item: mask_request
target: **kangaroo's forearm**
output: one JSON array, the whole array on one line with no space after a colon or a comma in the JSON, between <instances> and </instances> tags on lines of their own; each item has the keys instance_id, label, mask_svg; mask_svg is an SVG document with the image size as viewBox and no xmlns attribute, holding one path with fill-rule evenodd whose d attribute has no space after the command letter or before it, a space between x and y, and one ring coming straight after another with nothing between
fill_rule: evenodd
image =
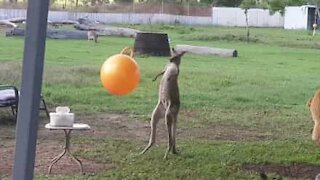
<instances>
[{"instance_id":1,"label":"kangaroo's forearm","mask_svg":"<svg viewBox=\"0 0 320 180\"><path fill-rule=\"evenodd\" d=\"M156 80L159 76L163 75L165 71L164 71L156 75L156 76L153 80L153 81L157 81Z\"/></svg>"}]
</instances>

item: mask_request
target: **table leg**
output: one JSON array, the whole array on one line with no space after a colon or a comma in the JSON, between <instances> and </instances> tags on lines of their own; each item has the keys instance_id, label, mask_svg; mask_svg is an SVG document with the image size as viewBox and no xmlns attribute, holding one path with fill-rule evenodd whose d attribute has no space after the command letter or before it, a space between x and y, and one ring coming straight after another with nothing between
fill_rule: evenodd
<instances>
[{"instance_id":1,"label":"table leg","mask_svg":"<svg viewBox=\"0 0 320 180\"><path fill-rule=\"evenodd\" d=\"M55 164L65 155L67 151L64 149L64 151L60 154L51 160L51 163L48 169L48 173L50 174L53 166Z\"/></svg>"},{"instance_id":2,"label":"table leg","mask_svg":"<svg viewBox=\"0 0 320 180\"><path fill-rule=\"evenodd\" d=\"M50 174L53 166L55 164L66 154L68 154L72 159L74 161L79 165L80 171L82 175L83 173L83 169L82 162L77 158L70 152L70 139L71 131L73 130L64 130L66 142L65 140L65 146L63 152L58 155L59 156L54 157L51 161L51 163L48 169L48 174Z\"/></svg>"},{"instance_id":3,"label":"table leg","mask_svg":"<svg viewBox=\"0 0 320 180\"><path fill-rule=\"evenodd\" d=\"M78 158L73 155L72 154L68 149L67 151L69 155L72 159L73 160L79 165L80 171L82 175L83 173L83 168L82 163Z\"/></svg>"},{"instance_id":4,"label":"table leg","mask_svg":"<svg viewBox=\"0 0 320 180\"><path fill-rule=\"evenodd\" d=\"M51 160L50 163L54 163L54 161L61 159L61 157L65 155L66 151L64 148L63 152L58 155Z\"/></svg>"}]
</instances>

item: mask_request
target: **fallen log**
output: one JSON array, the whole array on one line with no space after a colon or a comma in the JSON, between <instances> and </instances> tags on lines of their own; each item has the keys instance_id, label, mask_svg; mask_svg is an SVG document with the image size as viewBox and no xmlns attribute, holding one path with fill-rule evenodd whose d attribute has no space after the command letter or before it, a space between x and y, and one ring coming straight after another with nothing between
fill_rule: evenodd
<instances>
[{"instance_id":1,"label":"fallen log","mask_svg":"<svg viewBox=\"0 0 320 180\"><path fill-rule=\"evenodd\" d=\"M47 36L48 38L57 39L87 39L87 32L83 31L73 30L64 30L58 29L54 30L52 29L48 29L47 32ZM11 30L6 32L6 36L24 36L25 32L25 29L15 28Z\"/></svg>"},{"instance_id":2,"label":"fallen log","mask_svg":"<svg viewBox=\"0 0 320 180\"><path fill-rule=\"evenodd\" d=\"M83 31L90 31L91 30L98 31L98 27L94 26L90 26L82 24L75 24L74 27L75 29Z\"/></svg>"},{"instance_id":3,"label":"fallen log","mask_svg":"<svg viewBox=\"0 0 320 180\"><path fill-rule=\"evenodd\" d=\"M78 22L76 21L70 20L66 20L54 21L48 20L48 24L51 25L71 25L78 24Z\"/></svg>"},{"instance_id":4,"label":"fallen log","mask_svg":"<svg viewBox=\"0 0 320 180\"><path fill-rule=\"evenodd\" d=\"M58 28L64 25L74 25L79 23L77 21L69 20L52 21L48 20L48 25L50 25L55 28Z\"/></svg>"},{"instance_id":5,"label":"fallen log","mask_svg":"<svg viewBox=\"0 0 320 180\"><path fill-rule=\"evenodd\" d=\"M113 36L128 37L135 38L138 32L140 32L140 31L132 29L127 28L111 27L106 27L108 28L98 29L98 34L104 36Z\"/></svg>"},{"instance_id":6,"label":"fallen log","mask_svg":"<svg viewBox=\"0 0 320 180\"><path fill-rule=\"evenodd\" d=\"M0 20L0 25L5 25L9 27L16 28L19 26L15 23L25 23L26 19L27 18L21 17L15 17L17 18L12 18L8 19ZM71 25L78 24L78 22L77 21L69 20L52 21L48 20L48 24L53 26L56 27L64 25Z\"/></svg>"},{"instance_id":7,"label":"fallen log","mask_svg":"<svg viewBox=\"0 0 320 180\"><path fill-rule=\"evenodd\" d=\"M0 20L0 25L5 25L12 28L16 28L19 26L17 25L16 24L11 22L7 20Z\"/></svg>"},{"instance_id":8,"label":"fallen log","mask_svg":"<svg viewBox=\"0 0 320 180\"><path fill-rule=\"evenodd\" d=\"M14 18L6 19L6 20L11 22L14 23L22 23L26 21L26 18L24 17L18 17Z\"/></svg>"},{"instance_id":9,"label":"fallen log","mask_svg":"<svg viewBox=\"0 0 320 180\"><path fill-rule=\"evenodd\" d=\"M0 20L0 25L5 25L12 28L16 28L19 26L15 23L21 23L25 21L27 19L23 17L16 17L18 18L13 18Z\"/></svg>"},{"instance_id":10,"label":"fallen log","mask_svg":"<svg viewBox=\"0 0 320 180\"><path fill-rule=\"evenodd\" d=\"M185 51L189 53L205 55L213 55L223 57L237 57L238 55L238 54L237 50L233 49L228 49L216 48L201 46L182 45L176 45L175 49L177 50L175 51Z\"/></svg>"},{"instance_id":11,"label":"fallen log","mask_svg":"<svg viewBox=\"0 0 320 180\"><path fill-rule=\"evenodd\" d=\"M84 17L77 19L77 21L80 25L81 24L92 26L96 25L96 22L91 20L86 16L87 17Z\"/></svg>"},{"instance_id":12,"label":"fallen log","mask_svg":"<svg viewBox=\"0 0 320 180\"><path fill-rule=\"evenodd\" d=\"M78 30L88 31L93 30L98 32L98 35L103 36L112 36L129 37L136 37L136 34L141 31L139 31L134 29L126 28L113 27L97 26L90 26L83 24L78 24L74 25L74 28Z\"/></svg>"}]
</instances>

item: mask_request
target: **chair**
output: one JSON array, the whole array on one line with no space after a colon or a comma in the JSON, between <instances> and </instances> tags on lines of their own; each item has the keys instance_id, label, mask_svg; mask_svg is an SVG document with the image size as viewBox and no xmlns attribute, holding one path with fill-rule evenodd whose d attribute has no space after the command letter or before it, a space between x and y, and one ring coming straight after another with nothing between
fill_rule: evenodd
<instances>
[{"instance_id":1,"label":"chair","mask_svg":"<svg viewBox=\"0 0 320 180\"><path fill-rule=\"evenodd\" d=\"M10 107L13 115L17 118L18 107L19 97L20 92L18 90L15 86L9 85L0 85L0 108L3 107ZM40 110L44 110L46 113L47 117L49 117L49 113L44 99L42 95L41 96L42 107L41 104L39 108Z\"/></svg>"}]
</instances>

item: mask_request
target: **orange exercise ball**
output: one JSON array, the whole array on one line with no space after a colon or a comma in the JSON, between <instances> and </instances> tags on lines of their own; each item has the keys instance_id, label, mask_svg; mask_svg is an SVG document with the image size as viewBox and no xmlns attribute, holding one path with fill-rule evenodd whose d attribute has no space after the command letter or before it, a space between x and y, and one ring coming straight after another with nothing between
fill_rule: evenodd
<instances>
[{"instance_id":1,"label":"orange exercise ball","mask_svg":"<svg viewBox=\"0 0 320 180\"><path fill-rule=\"evenodd\" d=\"M101 82L104 88L108 90L111 94L121 96L121 95L125 95L134 90L137 85L139 84L140 78L140 71L138 65L133 58L133 50L130 48L126 48L122 50L120 54L117 54L110 57L104 62L101 68L100 72L100 76ZM123 54L128 51L130 51L130 55Z\"/></svg>"}]
</instances>

